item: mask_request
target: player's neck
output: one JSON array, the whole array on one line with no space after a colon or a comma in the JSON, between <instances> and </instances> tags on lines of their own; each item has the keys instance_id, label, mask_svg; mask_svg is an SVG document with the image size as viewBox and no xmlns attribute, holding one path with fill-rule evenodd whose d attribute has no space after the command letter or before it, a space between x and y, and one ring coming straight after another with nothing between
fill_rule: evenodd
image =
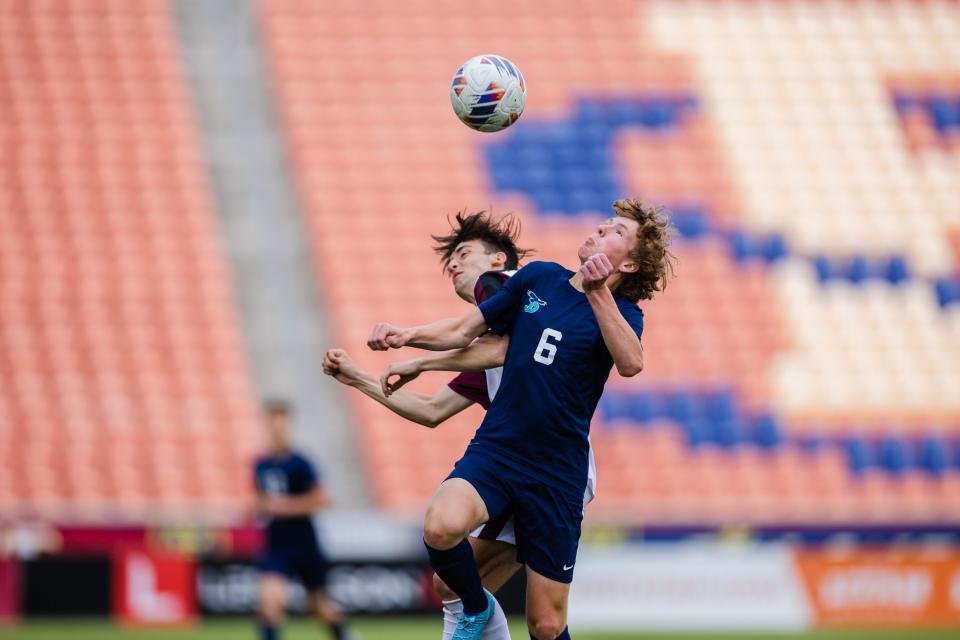
<instances>
[{"instance_id":1,"label":"player's neck","mask_svg":"<svg viewBox=\"0 0 960 640\"><path fill-rule=\"evenodd\" d=\"M581 273L578 271L568 280L572 287L581 292L585 291L584 290L582 284L583 277Z\"/></svg>"},{"instance_id":2,"label":"player's neck","mask_svg":"<svg viewBox=\"0 0 960 640\"><path fill-rule=\"evenodd\" d=\"M581 292L585 291L582 284L583 278L582 274L578 271L569 279L569 283L577 290ZM619 273L613 273L608 278L605 285L613 292L615 292L618 285L619 285L620 275Z\"/></svg>"},{"instance_id":3,"label":"player's neck","mask_svg":"<svg viewBox=\"0 0 960 640\"><path fill-rule=\"evenodd\" d=\"M281 445L275 445L271 447L270 452L270 456L274 458L282 458L287 456L291 451L291 447L287 444L283 444Z\"/></svg>"}]
</instances>

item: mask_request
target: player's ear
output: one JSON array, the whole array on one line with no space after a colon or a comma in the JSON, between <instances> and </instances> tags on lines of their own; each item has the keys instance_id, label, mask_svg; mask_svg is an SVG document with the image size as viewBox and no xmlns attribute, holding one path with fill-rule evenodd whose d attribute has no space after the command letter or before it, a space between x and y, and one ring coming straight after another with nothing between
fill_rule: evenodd
<instances>
[{"instance_id":1,"label":"player's ear","mask_svg":"<svg viewBox=\"0 0 960 640\"><path fill-rule=\"evenodd\" d=\"M501 269L505 267L507 259L506 253L502 251L497 251L494 255L494 261L492 266L496 269Z\"/></svg>"}]
</instances>

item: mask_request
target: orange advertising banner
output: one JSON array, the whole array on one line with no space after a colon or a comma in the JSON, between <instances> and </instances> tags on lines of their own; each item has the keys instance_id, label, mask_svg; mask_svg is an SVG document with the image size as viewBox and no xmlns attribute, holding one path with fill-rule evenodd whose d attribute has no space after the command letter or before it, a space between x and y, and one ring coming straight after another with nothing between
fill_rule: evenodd
<instances>
[{"instance_id":1,"label":"orange advertising banner","mask_svg":"<svg viewBox=\"0 0 960 640\"><path fill-rule=\"evenodd\" d=\"M815 619L815 625L821 627L856 626L860 627L881 626L944 627L960 626L960 554L955 550L932 551L922 550L865 550L861 549L847 551L817 550L796 551L797 568L808 594Z\"/></svg>"}]
</instances>

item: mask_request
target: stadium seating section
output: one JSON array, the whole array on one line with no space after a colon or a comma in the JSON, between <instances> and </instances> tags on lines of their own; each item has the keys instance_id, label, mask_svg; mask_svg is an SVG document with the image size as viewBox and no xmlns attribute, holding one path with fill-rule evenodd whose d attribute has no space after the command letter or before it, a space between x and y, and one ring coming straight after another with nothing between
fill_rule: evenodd
<instances>
[{"instance_id":1,"label":"stadium seating section","mask_svg":"<svg viewBox=\"0 0 960 640\"><path fill-rule=\"evenodd\" d=\"M260 7L278 101L311 233L318 280L340 341L366 366L378 370L399 354L369 354L362 343L376 321L411 323L463 312L430 249L429 235L445 230L445 216L465 207L517 212L524 222L523 242L544 258L571 264L582 236L619 194L640 194L675 211L679 277L656 301L645 303L647 368L637 379L611 379L592 433L599 466L599 495L590 517L647 522L956 522L960 517L960 78L960 6L947 0L890 2L701 0L518 3L502 11L476 10L451 2L267 0ZM411 426L353 392L349 394L378 504L410 512L420 509L467 442L482 414L472 410L433 431ZM511 130L500 134L476 134L457 122L443 94L458 63L483 51L505 55L520 66L528 82L527 112ZM445 380L438 376L420 382L420 390L433 390Z\"/></svg>"},{"instance_id":2,"label":"stadium seating section","mask_svg":"<svg viewBox=\"0 0 960 640\"><path fill-rule=\"evenodd\" d=\"M408 324L464 312L430 249L430 235L446 230L446 216L464 208L514 212L524 221L522 244L537 248L537 258L573 264L575 247L617 196L636 193L673 211L679 277L652 302L645 302L647 368L636 379L611 378L592 432L599 468L599 495L590 518L663 523L954 523L960 519L960 7L954 1L734 0L545 0L492 11L432 0L260 0L259 15L278 108L309 230L318 283L337 341L372 371L403 355L370 353L363 342L377 320ZM253 388L169 7L163 0L7 2L0 15L0 513L74 520L230 517L243 502L256 421ZM475 407L433 431L409 424L356 393L348 392L376 505L417 514L483 418ZM481 52L501 53L520 65L529 84L527 112L507 133L480 134L458 123L444 95L456 65ZM431 392L447 380L434 374L413 387Z\"/></svg>"},{"instance_id":3,"label":"stadium seating section","mask_svg":"<svg viewBox=\"0 0 960 640\"><path fill-rule=\"evenodd\" d=\"M247 466L256 424L254 396L208 186L168 5L160 0L104 0L100 2L8 2L0 10L0 514L68 520L141 521L170 517L226 517L235 511L247 490Z\"/></svg>"}]
</instances>

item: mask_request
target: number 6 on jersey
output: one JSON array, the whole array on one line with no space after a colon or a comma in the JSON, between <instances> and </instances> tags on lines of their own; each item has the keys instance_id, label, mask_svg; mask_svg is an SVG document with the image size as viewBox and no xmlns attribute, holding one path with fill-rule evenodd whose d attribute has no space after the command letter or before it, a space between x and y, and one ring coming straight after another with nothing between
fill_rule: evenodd
<instances>
[{"instance_id":1,"label":"number 6 on jersey","mask_svg":"<svg viewBox=\"0 0 960 640\"><path fill-rule=\"evenodd\" d=\"M545 365L550 365L554 360L557 350L557 346L548 341L552 337L559 343L562 339L562 333L552 328L546 328L543 332L534 354L534 360Z\"/></svg>"}]
</instances>

